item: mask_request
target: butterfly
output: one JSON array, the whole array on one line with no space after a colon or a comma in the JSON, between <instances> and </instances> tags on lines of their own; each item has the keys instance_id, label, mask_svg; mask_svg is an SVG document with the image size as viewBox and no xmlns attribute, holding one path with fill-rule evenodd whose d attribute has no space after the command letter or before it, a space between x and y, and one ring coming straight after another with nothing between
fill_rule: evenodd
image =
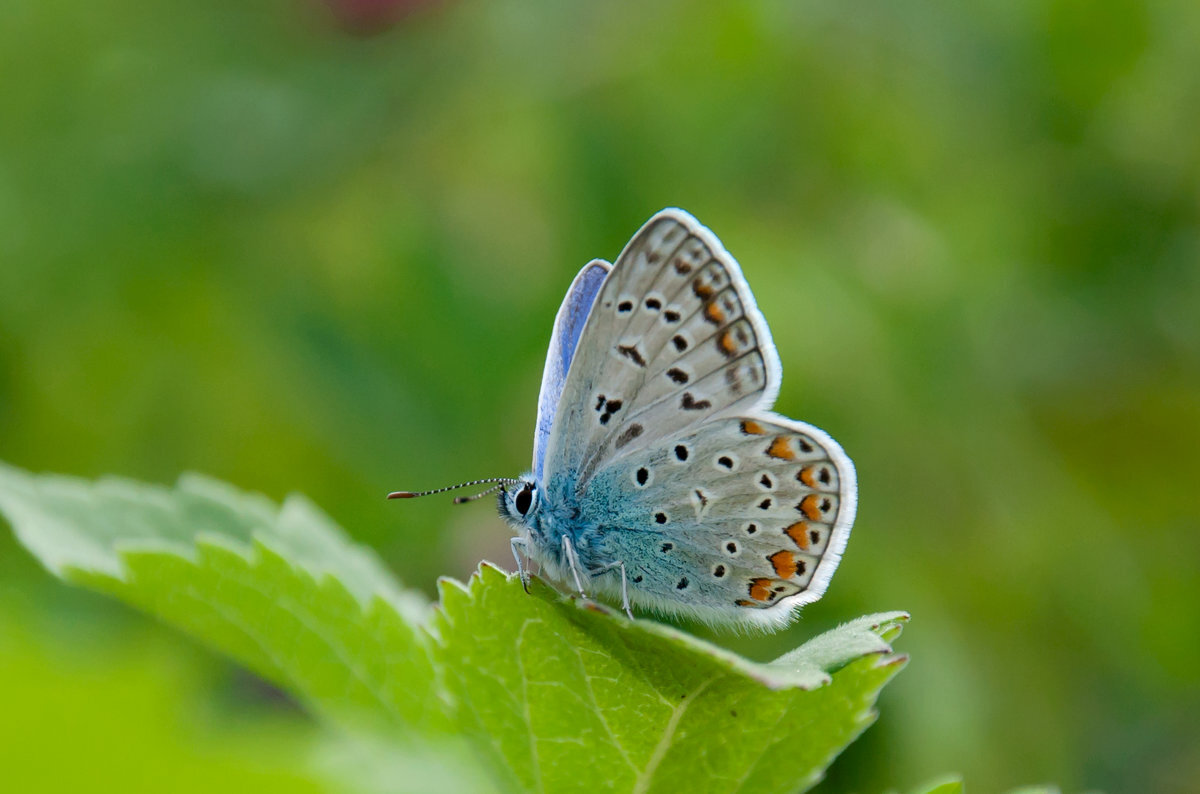
<instances>
[{"instance_id":1,"label":"butterfly","mask_svg":"<svg viewBox=\"0 0 1200 794\"><path fill-rule=\"evenodd\" d=\"M798 607L821 598L844 551L857 508L856 469L841 447L821 429L771 412L780 384L781 366L767 326L736 261L713 234L686 211L667 208L653 216L626 245L614 264L593 260L574 278L555 319L538 401L532 470L523 477L473 481L494 483L501 515L517 530L511 542L522 583L529 583L523 556L559 582L619 601L632 618L632 607L715 624L782 628Z\"/></svg>"}]
</instances>

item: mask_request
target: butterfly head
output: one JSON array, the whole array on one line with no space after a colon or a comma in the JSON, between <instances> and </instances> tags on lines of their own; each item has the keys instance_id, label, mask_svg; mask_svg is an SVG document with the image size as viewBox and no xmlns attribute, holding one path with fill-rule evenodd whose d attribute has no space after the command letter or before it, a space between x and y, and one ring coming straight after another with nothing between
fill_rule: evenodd
<instances>
[{"instance_id":1,"label":"butterfly head","mask_svg":"<svg viewBox=\"0 0 1200 794\"><path fill-rule=\"evenodd\" d=\"M540 506L540 493L537 483L529 476L525 476L502 488L498 494L498 508L501 516L514 525L531 527Z\"/></svg>"}]
</instances>

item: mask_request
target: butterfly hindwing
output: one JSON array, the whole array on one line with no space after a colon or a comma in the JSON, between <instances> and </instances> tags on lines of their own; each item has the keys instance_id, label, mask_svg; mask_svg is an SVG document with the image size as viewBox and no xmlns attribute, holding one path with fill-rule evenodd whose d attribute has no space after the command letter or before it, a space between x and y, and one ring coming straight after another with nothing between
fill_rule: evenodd
<instances>
[{"instance_id":1,"label":"butterfly hindwing","mask_svg":"<svg viewBox=\"0 0 1200 794\"><path fill-rule=\"evenodd\" d=\"M652 600L701 618L742 613L745 620L771 624L786 622L794 606L817 600L824 591L844 549L856 509L856 483L853 465L834 441L817 428L763 411L747 416L714 419L668 439L659 439L598 472L588 497L605 503L614 523L631 531L609 533L606 553L625 561L628 573Z\"/></svg>"},{"instance_id":2,"label":"butterfly hindwing","mask_svg":"<svg viewBox=\"0 0 1200 794\"><path fill-rule=\"evenodd\" d=\"M546 448L556 465L578 472L580 487L603 465L658 438L679 432L715 416L743 413L770 405L778 389L779 364L770 335L736 262L710 232L682 210L664 210L653 217L630 241L604 281L582 334L563 389L558 416Z\"/></svg>"}]
</instances>

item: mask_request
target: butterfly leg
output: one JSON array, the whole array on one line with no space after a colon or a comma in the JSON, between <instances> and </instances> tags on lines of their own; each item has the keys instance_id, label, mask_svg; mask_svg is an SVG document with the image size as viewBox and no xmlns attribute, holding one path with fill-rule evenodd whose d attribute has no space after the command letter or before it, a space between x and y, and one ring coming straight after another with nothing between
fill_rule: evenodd
<instances>
[{"instance_id":1,"label":"butterfly leg","mask_svg":"<svg viewBox=\"0 0 1200 794\"><path fill-rule=\"evenodd\" d=\"M510 542L510 546L517 566L517 571L521 581L524 591L529 595L529 575L522 561L521 555L526 553L526 543L524 539L520 537L513 537Z\"/></svg>"},{"instance_id":2,"label":"butterfly leg","mask_svg":"<svg viewBox=\"0 0 1200 794\"><path fill-rule=\"evenodd\" d=\"M580 595L586 597L586 593L582 584L579 572L579 562L569 536L563 535L563 546L568 565L572 573L577 588Z\"/></svg>"},{"instance_id":3,"label":"butterfly leg","mask_svg":"<svg viewBox=\"0 0 1200 794\"><path fill-rule=\"evenodd\" d=\"M589 572L594 576L619 568L621 576L622 607L630 619L634 619L630 604L628 592L628 585L625 562L621 561L606 564L595 571Z\"/></svg>"},{"instance_id":4,"label":"butterfly leg","mask_svg":"<svg viewBox=\"0 0 1200 794\"><path fill-rule=\"evenodd\" d=\"M634 619L630 604L628 590L628 585L625 562L619 562L621 576L622 594L622 606L627 615L631 620Z\"/></svg>"}]
</instances>

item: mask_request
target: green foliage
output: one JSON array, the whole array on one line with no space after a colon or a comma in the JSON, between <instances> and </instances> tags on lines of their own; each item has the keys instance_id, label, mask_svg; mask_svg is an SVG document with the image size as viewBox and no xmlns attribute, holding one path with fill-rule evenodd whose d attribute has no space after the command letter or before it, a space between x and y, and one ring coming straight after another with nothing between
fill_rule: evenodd
<instances>
[{"instance_id":1,"label":"green foliage","mask_svg":"<svg viewBox=\"0 0 1200 794\"><path fill-rule=\"evenodd\" d=\"M210 479L188 475L172 491L113 478L92 485L64 477L35 478L5 466L0 469L0 509L9 517L20 540L54 573L65 580L111 594L189 632L289 690L313 710L338 721L356 722L364 715L403 730L444 732L447 722L426 634L417 628L425 610L420 598L402 591L368 551L352 545L306 500L294 496L281 509Z\"/></svg>"},{"instance_id":2,"label":"green foliage","mask_svg":"<svg viewBox=\"0 0 1200 794\"><path fill-rule=\"evenodd\" d=\"M316 751L325 752L321 731L284 713L233 714L212 708L211 695L214 682L206 659L181 657L179 645L147 624L130 631L108 631L122 636L123 644L114 643L111 636L90 635L87 624L72 625L74 643L49 640L38 628L0 613L0 680L5 684L0 725L0 791L45 794L127 794L131 791L169 791L173 794L200 794L232 790L268 794L333 794L323 782L333 777L296 761ZM72 654L72 644L87 645L87 653Z\"/></svg>"},{"instance_id":3,"label":"green foliage","mask_svg":"<svg viewBox=\"0 0 1200 794\"><path fill-rule=\"evenodd\" d=\"M0 463L0 508L24 545L59 577L121 599L189 632L294 694L313 713L344 728L370 727L404 746L454 747L446 739L461 728L505 786L514 790L592 790L598 774L620 791L673 791L686 778L694 791L793 790L814 784L834 757L873 721L877 694L905 663L889 646L908 616L895 612L855 620L768 664L753 663L660 624L626 619L605 606L565 599L538 580L528 597L517 580L486 564L466 586L444 580L442 609L432 615L420 597L403 590L366 549L354 545L307 501L293 496L282 508L204 477L185 476L173 490L112 479L92 483L56 476L35 477Z\"/></svg>"},{"instance_id":4,"label":"green foliage","mask_svg":"<svg viewBox=\"0 0 1200 794\"><path fill-rule=\"evenodd\" d=\"M504 527L487 510L384 503L383 491L517 473L528 464L534 400L552 317L575 270L593 256L611 258L652 211L680 204L713 228L742 263L784 362L780 410L830 430L856 461L863 489L858 525L828 595L787 633L720 641L762 660L881 604L902 604L920 618L903 645L916 661L885 693L886 718L857 740L822 785L828 792L901 790L952 763L981 792L1002 791L1028 779L1061 781L1068 792L1193 794L1200 764L1200 525L1194 483L1200 480L1200 211L1200 5L1193 0L924 3L758 0L582 3L442 0L380 36L346 36L319 10L332 3L378 6L382 0L212 0L208 2L7 0L0 40L0 456L27 469L169 481L191 468L272 496L303 491L429 597L439 573L465 579L481 557L506 560ZM121 651L130 625L214 678L199 700L226 702L225 664L93 597L55 587L8 533L0 533L0 616L29 628L9 654L53 642L66 657ZM127 674L99 680L83 667L72 675L96 689L128 686ZM12 713L16 684L1 682L0 700L14 721L41 715ZM136 730L106 712L114 733ZM276 709L250 697L247 711Z\"/></svg>"},{"instance_id":5,"label":"green foliage","mask_svg":"<svg viewBox=\"0 0 1200 794\"><path fill-rule=\"evenodd\" d=\"M465 725L511 770L517 790L594 791L596 781L579 773L591 768L617 791L677 791L685 780L687 791L788 791L814 783L835 755L875 719L871 708L880 689L903 666L903 658L891 654L888 642L907 618L901 613L865 617L823 636L768 665L754 664L657 623L626 621L605 607L570 608L546 586L536 582L532 600L501 571L486 565L466 588L451 581L442 584L443 610L437 622L441 653Z\"/></svg>"}]
</instances>

